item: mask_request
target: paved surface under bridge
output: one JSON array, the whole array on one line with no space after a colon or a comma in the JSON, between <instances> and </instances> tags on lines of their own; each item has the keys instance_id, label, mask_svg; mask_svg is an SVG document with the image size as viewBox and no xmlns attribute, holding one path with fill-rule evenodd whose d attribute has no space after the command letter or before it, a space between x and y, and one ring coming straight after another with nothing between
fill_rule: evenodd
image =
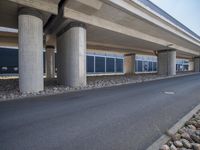
<instances>
[{"instance_id":1,"label":"paved surface under bridge","mask_svg":"<svg viewBox=\"0 0 200 150\"><path fill-rule=\"evenodd\" d=\"M99 89L43 97L27 98L23 100L18 100L3 102L0 103L0 149L3 150L130 150L144 150L163 133L200 102L200 74L188 76L154 81Z\"/></svg>"}]
</instances>

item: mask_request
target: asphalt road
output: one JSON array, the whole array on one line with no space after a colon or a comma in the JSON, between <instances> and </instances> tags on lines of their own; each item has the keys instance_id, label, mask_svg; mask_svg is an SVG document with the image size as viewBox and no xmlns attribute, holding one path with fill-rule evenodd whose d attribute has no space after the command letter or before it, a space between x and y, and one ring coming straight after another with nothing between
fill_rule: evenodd
<instances>
[{"instance_id":1,"label":"asphalt road","mask_svg":"<svg viewBox=\"0 0 200 150\"><path fill-rule=\"evenodd\" d=\"M0 150L144 150L163 133L200 102L200 74L188 76L155 81L121 86L84 91L59 95L33 98L29 98L22 100L9 101L0 103Z\"/></svg>"}]
</instances>

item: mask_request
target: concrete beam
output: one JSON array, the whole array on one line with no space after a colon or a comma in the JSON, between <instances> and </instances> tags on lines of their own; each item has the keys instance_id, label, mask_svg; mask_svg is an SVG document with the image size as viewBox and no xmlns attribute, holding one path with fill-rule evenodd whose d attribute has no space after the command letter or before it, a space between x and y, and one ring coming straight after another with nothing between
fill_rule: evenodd
<instances>
[{"instance_id":1,"label":"concrete beam","mask_svg":"<svg viewBox=\"0 0 200 150\"><path fill-rule=\"evenodd\" d=\"M57 1L53 0L55 1L50 0L46 1L47 0L7 0L11 2L12 2L25 6L37 9L43 11L57 15L58 13L58 2L60 1Z\"/></svg>"},{"instance_id":2,"label":"concrete beam","mask_svg":"<svg viewBox=\"0 0 200 150\"><path fill-rule=\"evenodd\" d=\"M10 15L6 15L6 16L5 18L5 14L0 14L0 18L1 18L0 22L0 26L4 27L15 28L17 27L17 18L16 20L17 16L14 16L14 17Z\"/></svg>"},{"instance_id":3,"label":"concrete beam","mask_svg":"<svg viewBox=\"0 0 200 150\"><path fill-rule=\"evenodd\" d=\"M38 0L7 0L24 6L25 6L37 9L43 11L57 15L58 13L58 1L52 2L54 1Z\"/></svg>"},{"instance_id":4,"label":"concrete beam","mask_svg":"<svg viewBox=\"0 0 200 150\"><path fill-rule=\"evenodd\" d=\"M64 5L66 6L73 9L78 10L89 15L91 15L95 13L97 11L102 7L102 2L98 0L91 0L93 1L89 0L69 0L71 1L66 1L68 2Z\"/></svg>"},{"instance_id":5,"label":"concrete beam","mask_svg":"<svg viewBox=\"0 0 200 150\"><path fill-rule=\"evenodd\" d=\"M138 16L139 17L150 22L155 25L160 27L172 33L177 35L182 38L183 38L188 41L199 46L200 46L200 40L195 37L181 28L176 25L165 18L159 14L153 11L149 8L140 2L139 1L121 0L104 0L105 3L111 3L120 9L120 10L125 11L130 14L131 13Z\"/></svg>"},{"instance_id":6,"label":"concrete beam","mask_svg":"<svg viewBox=\"0 0 200 150\"><path fill-rule=\"evenodd\" d=\"M1 37L0 35L0 46L12 46L17 47L18 45L18 38L16 37Z\"/></svg>"},{"instance_id":7,"label":"concrete beam","mask_svg":"<svg viewBox=\"0 0 200 150\"><path fill-rule=\"evenodd\" d=\"M85 14L69 8L65 7L64 10L64 17L66 18L80 21L94 26L106 29L107 30L113 31L117 33L123 34L131 37L136 38L154 43L165 46L171 45L172 43L169 42L159 38L143 33L132 28L129 28L115 23L98 17ZM191 49L187 49L181 46L174 44L172 46L172 47L185 52L190 53L194 55L199 55L200 53L199 51Z\"/></svg>"}]
</instances>

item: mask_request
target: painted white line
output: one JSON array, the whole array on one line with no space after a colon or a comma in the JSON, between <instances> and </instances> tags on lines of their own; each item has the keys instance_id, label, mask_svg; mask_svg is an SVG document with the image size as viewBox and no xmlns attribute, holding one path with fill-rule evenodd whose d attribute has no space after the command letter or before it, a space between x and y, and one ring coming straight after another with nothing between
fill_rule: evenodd
<instances>
[{"instance_id":1,"label":"painted white line","mask_svg":"<svg viewBox=\"0 0 200 150\"><path fill-rule=\"evenodd\" d=\"M168 95L174 95L176 93L172 91L165 91L164 93Z\"/></svg>"}]
</instances>

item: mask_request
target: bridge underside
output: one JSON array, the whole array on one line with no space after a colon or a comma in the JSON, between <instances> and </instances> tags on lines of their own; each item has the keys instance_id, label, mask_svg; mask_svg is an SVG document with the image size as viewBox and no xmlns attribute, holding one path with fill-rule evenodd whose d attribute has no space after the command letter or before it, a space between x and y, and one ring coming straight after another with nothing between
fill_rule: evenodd
<instances>
[{"instance_id":1,"label":"bridge underside","mask_svg":"<svg viewBox=\"0 0 200 150\"><path fill-rule=\"evenodd\" d=\"M104 50L117 52L124 53L133 53L155 55L155 52L162 50L170 49L169 48L169 47L161 45L147 41L132 37L122 34L107 30L89 25L87 25L87 49ZM18 47L18 33L14 33L2 31L0 33L0 46L5 47ZM196 55L179 50L177 50L177 57L182 58L186 58L190 59L194 57ZM55 42L56 41L52 42L55 43Z\"/></svg>"},{"instance_id":2,"label":"bridge underside","mask_svg":"<svg viewBox=\"0 0 200 150\"><path fill-rule=\"evenodd\" d=\"M199 63L200 47L200 40L189 33L181 29L150 10L138 2L132 2L124 0L115 1L111 0L106 1L102 0L96 0L92 1L84 0L70 0L63 3L65 1L55 0L34 1L28 0L8 0L0 2L0 26L3 27L16 29L16 31L6 30L0 32L0 46L15 47L19 47L19 72L21 76L20 81L20 90L23 92L35 92L43 90L42 59L42 49L46 49L47 55L47 66L50 65L49 71L54 71L55 63L51 61L55 56L55 48L58 55L58 77L61 84L72 86L84 86L86 83L86 52L88 48L94 51L100 51L118 53L128 56L135 54L141 54L154 55L158 56L158 74L175 75L175 62L176 58L186 58L191 60L195 57L196 63ZM124 57L130 59L134 59L134 57ZM197 66L195 70L199 70L199 67ZM27 70L31 67L34 70ZM39 81L37 82L29 82L32 81Z\"/></svg>"}]
</instances>

